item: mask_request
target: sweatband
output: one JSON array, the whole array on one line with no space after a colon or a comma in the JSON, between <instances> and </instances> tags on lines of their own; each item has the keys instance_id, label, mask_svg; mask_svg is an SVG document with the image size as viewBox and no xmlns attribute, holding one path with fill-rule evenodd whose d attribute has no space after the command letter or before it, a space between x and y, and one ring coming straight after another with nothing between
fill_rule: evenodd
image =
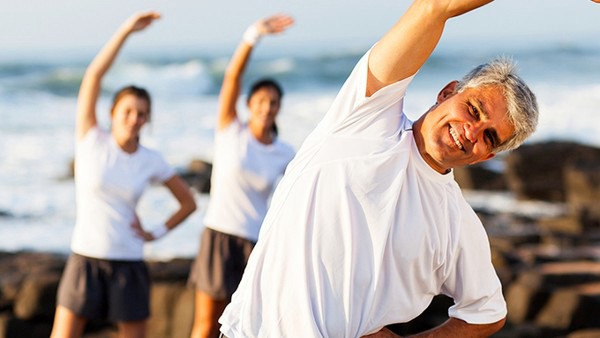
<instances>
[{"instance_id":1,"label":"sweatband","mask_svg":"<svg viewBox=\"0 0 600 338\"><path fill-rule=\"evenodd\" d=\"M262 36L256 24L253 24L247 28L243 35L243 41L247 43L252 46L253 46L259 42Z\"/></svg>"}]
</instances>

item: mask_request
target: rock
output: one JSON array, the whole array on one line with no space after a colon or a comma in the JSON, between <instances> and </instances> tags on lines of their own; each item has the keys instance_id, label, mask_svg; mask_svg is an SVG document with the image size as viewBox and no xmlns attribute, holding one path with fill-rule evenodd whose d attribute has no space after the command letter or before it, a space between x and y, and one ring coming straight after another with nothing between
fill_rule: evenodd
<instances>
[{"instance_id":1,"label":"rock","mask_svg":"<svg viewBox=\"0 0 600 338\"><path fill-rule=\"evenodd\" d=\"M478 164L462 167L453 169L454 173L454 178L462 189L473 190L490 190L494 191L503 190L507 190L508 186L504 175L500 172L488 169L484 165Z\"/></svg>"},{"instance_id":2,"label":"rock","mask_svg":"<svg viewBox=\"0 0 600 338\"><path fill-rule=\"evenodd\" d=\"M580 235L583 229L579 221L574 216L570 215L566 215L566 216L554 218L544 219L538 221L538 225L541 231L545 231L552 234L567 234Z\"/></svg>"},{"instance_id":3,"label":"rock","mask_svg":"<svg viewBox=\"0 0 600 338\"><path fill-rule=\"evenodd\" d=\"M185 284L177 284L160 282L158 283L153 283L151 294L151 316L148 322L147 338L177 338L172 335L173 327L172 322L173 314L173 310L180 294L185 290Z\"/></svg>"},{"instance_id":4,"label":"rock","mask_svg":"<svg viewBox=\"0 0 600 338\"><path fill-rule=\"evenodd\" d=\"M30 315L40 315L44 316L51 312L53 316L54 307L52 304L52 310L45 308L37 308L37 301L47 301L54 302L51 293L56 288L55 281L62 272L65 261L65 257L61 255L42 253L37 253L26 252L22 253L12 254L5 253L0 256L0 310L11 309L14 305L17 309L22 319L29 319ZM36 307L33 311L32 307Z\"/></svg>"},{"instance_id":5,"label":"rock","mask_svg":"<svg viewBox=\"0 0 600 338\"><path fill-rule=\"evenodd\" d=\"M548 302L536 317L535 323L540 326L550 328L564 330L574 330L594 327L598 325L600 300L600 282L591 284L559 289L553 292Z\"/></svg>"},{"instance_id":6,"label":"rock","mask_svg":"<svg viewBox=\"0 0 600 338\"><path fill-rule=\"evenodd\" d=\"M165 282L186 283L189 275L190 270L193 260L186 258L176 258L166 262L162 261L147 262L147 263L153 282Z\"/></svg>"},{"instance_id":7,"label":"rock","mask_svg":"<svg viewBox=\"0 0 600 338\"><path fill-rule=\"evenodd\" d=\"M3 313L5 314L0 314L0 338L36 338L49 337L52 329L52 325L51 322L43 322L31 320L22 320L14 317L9 314Z\"/></svg>"},{"instance_id":8,"label":"rock","mask_svg":"<svg viewBox=\"0 0 600 338\"><path fill-rule=\"evenodd\" d=\"M179 173L183 180L191 187L200 193L210 193L210 180L212 169L212 164L206 161L197 159L191 161L188 167L185 171Z\"/></svg>"},{"instance_id":9,"label":"rock","mask_svg":"<svg viewBox=\"0 0 600 338\"><path fill-rule=\"evenodd\" d=\"M584 261L575 261L571 262L550 263L540 265L539 270L544 279L544 286L548 288L574 286L586 283L600 282L600 262Z\"/></svg>"},{"instance_id":10,"label":"rock","mask_svg":"<svg viewBox=\"0 0 600 338\"><path fill-rule=\"evenodd\" d=\"M566 324L558 320L566 317L554 308L558 306L571 315L579 305L579 296L573 296L573 289L578 290L578 295L583 293L581 286L586 283L600 283L600 262L581 261L579 262L568 262L540 264L533 268L521 271L517 280L507 287L505 294L508 310L508 320L513 324L519 325L535 319L538 326L545 326L556 329L564 329ZM554 326L546 324L552 321L556 322ZM541 314L544 310L547 313Z\"/></svg>"},{"instance_id":11,"label":"rock","mask_svg":"<svg viewBox=\"0 0 600 338\"><path fill-rule=\"evenodd\" d=\"M600 329L587 329L585 330L578 330L567 335L566 338L596 338L600 337Z\"/></svg>"},{"instance_id":12,"label":"rock","mask_svg":"<svg viewBox=\"0 0 600 338\"><path fill-rule=\"evenodd\" d=\"M552 141L541 143L524 145L510 152L505 161L506 166L505 173L509 188L521 199L533 199L562 202L566 200L566 195L564 183L565 166L577 158L595 159L596 162L600 157L600 149L571 142L564 142Z\"/></svg>"},{"instance_id":13,"label":"rock","mask_svg":"<svg viewBox=\"0 0 600 338\"><path fill-rule=\"evenodd\" d=\"M516 281L509 286L505 295L508 311L507 318L510 323L514 325L521 325L526 323L535 317L535 315L539 312L549 296L549 292L542 289L542 279L540 275L537 271L524 271L519 276Z\"/></svg>"},{"instance_id":14,"label":"rock","mask_svg":"<svg viewBox=\"0 0 600 338\"><path fill-rule=\"evenodd\" d=\"M564 175L566 195L567 202L572 215L577 218L583 231L593 230L600 231L600 153L596 158L589 158L592 156L579 156L566 166Z\"/></svg>"},{"instance_id":15,"label":"rock","mask_svg":"<svg viewBox=\"0 0 600 338\"><path fill-rule=\"evenodd\" d=\"M39 318L44 318L50 320L54 317L56 299L56 295L61 275L59 272L46 272L44 273L34 273L27 276L24 281L19 291L14 304L14 314L18 319L29 320Z\"/></svg>"},{"instance_id":16,"label":"rock","mask_svg":"<svg viewBox=\"0 0 600 338\"><path fill-rule=\"evenodd\" d=\"M192 262L192 259L174 259L168 262L148 262L149 269L153 282L151 298L151 316L149 323L148 338L168 338L189 337L191 330L193 320L194 302L194 295L193 290L186 288L187 280Z\"/></svg>"},{"instance_id":17,"label":"rock","mask_svg":"<svg viewBox=\"0 0 600 338\"><path fill-rule=\"evenodd\" d=\"M547 303L536 317L535 322L538 326L548 327L556 329L566 330L570 327L573 315L579 304L579 298L577 292L571 289L562 289L554 292Z\"/></svg>"},{"instance_id":18,"label":"rock","mask_svg":"<svg viewBox=\"0 0 600 338\"><path fill-rule=\"evenodd\" d=\"M194 290L186 287L179 295L178 299L174 300L176 301L173 310L173 314L171 320L172 327L171 331L171 335L173 338L182 337L189 337L191 332L194 316L195 295Z\"/></svg>"}]
</instances>

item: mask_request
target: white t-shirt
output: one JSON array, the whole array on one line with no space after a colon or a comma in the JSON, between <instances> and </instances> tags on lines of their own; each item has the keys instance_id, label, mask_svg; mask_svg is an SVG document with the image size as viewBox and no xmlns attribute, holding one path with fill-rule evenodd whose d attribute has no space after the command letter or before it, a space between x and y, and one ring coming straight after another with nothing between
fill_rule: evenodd
<instances>
[{"instance_id":1,"label":"white t-shirt","mask_svg":"<svg viewBox=\"0 0 600 338\"><path fill-rule=\"evenodd\" d=\"M204 222L206 226L221 232L248 239L255 242L258 238L260 228L267 210L269 199L276 183L283 174L286 167L295 154L293 148L276 138L272 144L268 145L263 144L254 138L246 126L242 125L238 120L234 120L229 126L217 132L215 142L215 156L212 169L210 200L206 212Z\"/></svg>"},{"instance_id":2,"label":"white t-shirt","mask_svg":"<svg viewBox=\"0 0 600 338\"><path fill-rule=\"evenodd\" d=\"M143 248L144 240L137 236L131 227L138 201L146 187L152 182L165 182L175 174L174 169L169 166L158 152L151 150L140 145L135 153L129 154L123 151L116 143L112 135L95 126L76 144L75 169L76 199L77 208L76 221L71 244L71 248L74 253L94 258L116 260L143 260Z\"/></svg>"},{"instance_id":3,"label":"white t-shirt","mask_svg":"<svg viewBox=\"0 0 600 338\"><path fill-rule=\"evenodd\" d=\"M228 337L358 337L378 331L385 325L410 321L428 306L434 295L445 294L455 299L455 305L449 309L449 315L473 323L492 323L504 318L506 311L500 283L492 265L488 239L480 221L465 200L451 174L441 175L428 166L419 153L410 129L412 124L402 112L403 98L412 77L383 88L370 97L365 98L368 52L357 65L322 121L299 150L274 194L271 206L241 282L220 320L222 332Z\"/></svg>"}]
</instances>

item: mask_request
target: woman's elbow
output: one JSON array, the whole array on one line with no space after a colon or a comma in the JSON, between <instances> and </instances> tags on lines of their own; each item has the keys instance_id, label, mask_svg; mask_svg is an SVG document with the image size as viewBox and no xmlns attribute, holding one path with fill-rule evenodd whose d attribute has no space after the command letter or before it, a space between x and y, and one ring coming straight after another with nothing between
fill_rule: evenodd
<instances>
[{"instance_id":1,"label":"woman's elbow","mask_svg":"<svg viewBox=\"0 0 600 338\"><path fill-rule=\"evenodd\" d=\"M184 207L188 214L192 214L193 212L197 210L197 205L193 197L192 197L186 202Z\"/></svg>"}]
</instances>

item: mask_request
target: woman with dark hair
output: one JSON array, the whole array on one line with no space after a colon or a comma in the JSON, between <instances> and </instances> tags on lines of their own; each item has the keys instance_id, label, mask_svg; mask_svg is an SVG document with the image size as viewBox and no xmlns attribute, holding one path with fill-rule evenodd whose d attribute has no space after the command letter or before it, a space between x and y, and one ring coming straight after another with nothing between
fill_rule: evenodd
<instances>
[{"instance_id":1,"label":"woman with dark hair","mask_svg":"<svg viewBox=\"0 0 600 338\"><path fill-rule=\"evenodd\" d=\"M190 284L196 289L194 322L191 336L195 338L206 337L218 337L218 319L240 281L250 253L258 238L259 230L266 212L269 199L276 183L294 155L294 150L278 139L275 119L280 109L283 92L275 81L268 79L261 80L252 85L247 98L249 117L245 125L239 120L236 105L239 96L243 74L253 49L262 36L280 33L293 24L293 19L285 15L275 15L259 21L249 27L226 69L220 95L220 107L217 122L210 199L204 220L205 228L201 236L199 251L191 271Z\"/></svg>"},{"instance_id":2,"label":"woman with dark hair","mask_svg":"<svg viewBox=\"0 0 600 338\"><path fill-rule=\"evenodd\" d=\"M145 336L146 320L149 316L149 303L150 281L146 265L143 260L143 246L145 242L159 239L189 216L197 208L193 196L184 182L157 152L141 145L139 141L141 128L150 120L151 106L150 94L144 89L133 86L124 87L115 95L111 113L111 129L108 133L97 125L96 106L100 92L102 79L114 61L120 49L130 34L144 29L161 16L155 12L147 12L134 15L125 22L89 65L82 80L78 97L78 109L76 125L75 177L77 212L71 247L72 253L68 260L59 286L52 338L81 337L87 320L101 318L117 323L120 337L141 338ZM179 203L179 208L167 219L150 228L143 227L136 212L136 206L144 190L152 182L159 182L166 186Z\"/></svg>"}]
</instances>

